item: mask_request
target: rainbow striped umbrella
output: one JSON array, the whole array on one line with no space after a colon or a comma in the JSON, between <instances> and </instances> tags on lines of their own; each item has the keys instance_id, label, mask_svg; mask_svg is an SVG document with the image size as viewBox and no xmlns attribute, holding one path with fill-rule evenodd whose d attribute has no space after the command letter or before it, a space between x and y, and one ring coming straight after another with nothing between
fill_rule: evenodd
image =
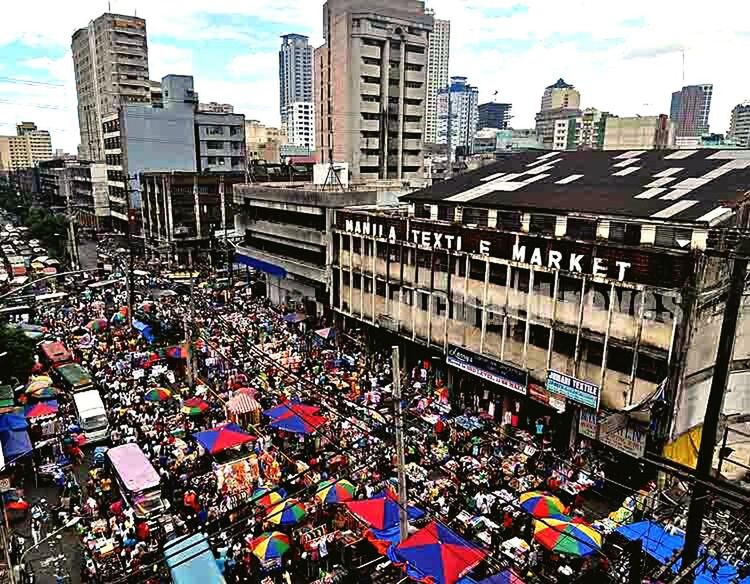
<instances>
[{"instance_id":1,"label":"rainbow striped umbrella","mask_svg":"<svg viewBox=\"0 0 750 584\"><path fill-rule=\"evenodd\" d=\"M284 555L290 548L290 540L288 536L280 532L266 532L249 542L249 546L251 550L260 560L265 561L273 559L277 559Z\"/></svg>"},{"instance_id":2,"label":"rainbow striped umbrella","mask_svg":"<svg viewBox=\"0 0 750 584\"><path fill-rule=\"evenodd\" d=\"M346 480L327 480L320 483L317 490L316 495L323 503L331 504L340 503L353 500L356 492L356 488L353 484Z\"/></svg>"},{"instance_id":3,"label":"rainbow striped umbrella","mask_svg":"<svg viewBox=\"0 0 750 584\"><path fill-rule=\"evenodd\" d=\"M547 518L535 521L534 539L546 548L556 553L579 557L591 555L602 547L602 538L600 533L590 526L584 523L577 523L560 519Z\"/></svg>"},{"instance_id":4,"label":"rainbow striped umbrella","mask_svg":"<svg viewBox=\"0 0 750 584\"><path fill-rule=\"evenodd\" d=\"M530 514L535 518L544 518L564 514L565 506L558 498L551 495L536 491L520 494L518 502L524 511Z\"/></svg>"},{"instance_id":5,"label":"rainbow striped umbrella","mask_svg":"<svg viewBox=\"0 0 750 584\"><path fill-rule=\"evenodd\" d=\"M286 493L283 489L271 490L267 488L259 488L254 491L252 497L253 502L265 508L268 508L281 502L286 498Z\"/></svg>"},{"instance_id":6,"label":"rainbow striped umbrella","mask_svg":"<svg viewBox=\"0 0 750 584\"><path fill-rule=\"evenodd\" d=\"M299 522L306 515L306 511L303 505L297 499L287 499L269 508L266 513L266 521L273 524L282 525L293 525Z\"/></svg>"},{"instance_id":7,"label":"rainbow striped umbrella","mask_svg":"<svg viewBox=\"0 0 750 584\"><path fill-rule=\"evenodd\" d=\"M171 396L171 392L167 389L158 387L147 391L144 397L145 400L154 402L161 401L167 401Z\"/></svg>"},{"instance_id":8,"label":"rainbow striped umbrella","mask_svg":"<svg viewBox=\"0 0 750 584\"><path fill-rule=\"evenodd\" d=\"M210 407L208 403L203 400L199 398L191 398L184 401L181 408L181 412L189 416L198 416L206 412Z\"/></svg>"},{"instance_id":9,"label":"rainbow striped umbrella","mask_svg":"<svg viewBox=\"0 0 750 584\"><path fill-rule=\"evenodd\" d=\"M99 332L106 329L108 325L107 320L103 319L94 319L87 324L85 328L92 332Z\"/></svg>"}]
</instances>

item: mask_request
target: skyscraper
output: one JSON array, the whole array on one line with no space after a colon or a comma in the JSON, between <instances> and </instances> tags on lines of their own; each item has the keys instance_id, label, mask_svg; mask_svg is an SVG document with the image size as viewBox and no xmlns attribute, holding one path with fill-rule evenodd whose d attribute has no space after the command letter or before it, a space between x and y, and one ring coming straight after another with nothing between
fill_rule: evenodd
<instances>
[{"instance_id":1,"label":"skyscraper","mask_svg":"<svg viewBox=\"0 0 750 584\"><path fill-rule=\"evenodd\" d=\"M106 13L72 35L72 52L75 72L81 145L80 150L81 157L88 160L99 161L104 159L104 143L101 129L103 116L116 111L120 105L128 103L151 103L151 95L148 68L148 53L145 20L137 17Z\"/></svg>"},{"instance_id":2,"label":"skyscraper","mask_svg":"<svg viewBox=\"0 0 750 584\"><path fill-rule=\"evenodd\" d=\"M374 179L421 179L423 175L423 139L426 92L426 55L434 18L425 12L423 0L328 0L323 9L323 28L325 43L314 51L314 90L316 141L319 159L328 162L330 153L335 161L349 163L353 182L364 182Z\"/></svg>"},{"instance_id":3,"label":"skyscraper","mask_svg":"<svg viewBox=\"0 0 750 584\"><path fill-rule=\"evenodd\" d=\"M686 137L698 137L709 132L709 118L713 88L712 84L686 86L672 94L670 113L670 118L676 125L676 134L677 138Z\"/></svg>"},{"instance_id":4,"label":"skyscraper","mask_svg":"<svg viewBox=\"0 0 750 584\"><path fill-rule=\"evenodd\" d=\"M452 158L458 149L465 155L471 154L474 136L477 130L479 118L478 109L478 88L474 87L467 83L467 77L451 77L451 84L438 92L438 120L437 143L449 145Z\"/></svg>"},{"instance_id":5,"label":"skyscraper","mask_svg":"<svg viewBox=\"0 0 750 584\"><path fill-rule=\"evenodd\" d=\"M510 121L511 115L512 104L508 103L487 102L478 106L479 122L478 126L480 129L484 128L507 129Z\"/></svg>"},{"instance_id":6,"label":"skyscraper","mask_svg":"<svg viewBox=\"0 0 750 584\"><path fill-rule=\"evenodd\" d=\"M545 88L541 101L541 109L535 117L537 135L544 148L552 149L555 142L555 125L561 120L567 120L580 117L582 113L580 109L580 92L561 78L557 82Z\"/></svg>"},{"instance_id":7,"label":"skyscraper","mask_svg":"<svg viewBox=\"0 0 750 584\"><path fill-rule=\"evenodd\" d=\"M296 34L288 34L281 37L282 43L279 53L280 108L280 114L283 119L286 114L288 105L297 102L312 102L312 61L313 49L309 45L307 36Z\"/></svg>"},{"instance_id":8,"label":"skyscraper","mask_svg":"<svg viewBox=\"0 0 750 584\"><path fill-rule=\"evenodd\" d=\"M737 146L746 148L750 147L750 101L738 105L733 108L731 116L730 125L727 137L734 140Z\"/></svg>"},{"instance_id":9,"label":"skyscraper","mask_svg":"<svg viewBox=\"0 0 750 584\"><path fill-rule=\"evenodd\" d=\"M437 143L437 125L438 121L437 106L437 99L438 91L448 86L449 81L450 31L450 22L446 20L435 19L433 31L430 35L427 62L427 83L425 133L424 142L429 143ZM426 11L431 15L431 11Z\"/></svg>"}]
</instances>

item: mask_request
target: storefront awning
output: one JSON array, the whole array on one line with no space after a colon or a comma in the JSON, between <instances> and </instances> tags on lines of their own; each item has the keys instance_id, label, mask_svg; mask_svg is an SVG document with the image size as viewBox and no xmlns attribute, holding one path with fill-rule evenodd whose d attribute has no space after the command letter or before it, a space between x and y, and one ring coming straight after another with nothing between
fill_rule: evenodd
<instances>
[{"instance_id":1,"label":"storefront awning","mask_svg":"<svg viewBox=\"0 0 750 584\"><path fill-rule=\"evenodd\" d=\"M284 278L288 275L285 269L276 265L238 253L239 254L235 254L235 263L237 263L248 266L268 274L281 278Z\"/></svg>"},{"instance_id":2,"label":"storefront awning","mask_svg":"<svg viewBox=\"0 0 750 584\"><path fill-rule=\"evenodd\" d=\"M187 536L170 542L164 547L166 562L169 567L173 582L177 584L217 584L225 582L214 557L205 535L198 533L191 536Z\"/></svg>"}]
</instances>

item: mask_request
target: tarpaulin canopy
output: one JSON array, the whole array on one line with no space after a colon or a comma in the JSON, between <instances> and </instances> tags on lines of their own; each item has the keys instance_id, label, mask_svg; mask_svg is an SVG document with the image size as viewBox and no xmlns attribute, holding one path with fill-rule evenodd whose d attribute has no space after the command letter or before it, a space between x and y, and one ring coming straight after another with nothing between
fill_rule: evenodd
<instances>
[{"instance_id":1,"label":"tarpaulin canopy","mask_svg":"<svg viewBox=\"0 0 750 584\"><path fill-rule=\"evenodd\" d=\"M287 274L286 270L281 267L262 260L256 259L239 253L234 256L235 263L239 263L269 274L278 278L286 278Z\"/></svg>"},{"instance_id":2,"label":"tarpaulin canopy","mask_svg":"<svg viewBox=\"0 0 750 584\"><path fill-rule=\"evenodd\" d=\"M315 331L316 335L323 339L332 339L335 335L335 329L329 327L321 329Z\"/></svg>"},{"instance_id":3,"label":"tarpaulin canopy","mask_svg":"<svg viewBox=\"0 0 750 584\"><path fill-rule=\"evenodd\" d=\"M153 343L155 339L152 327L141 321L134 319L132 325L149 343Z\"/></svg>"},{"instance_id":4,"label":"tarpaulin canopy","mask_svg":"<svg viewBox=\"0 0 750 584\"><path fill-rule=\"evenodd\" d=\"M259 403L251 396L244 394L238 394L228 400L227 404L227 409L234 414L243 414L260 411L261 407Z\"/></svg>"},{"instance_id":5,"label":"tarpaulin canopy","mask_svg":"<svg viewBox=\"0 0 750 584\"><path fill-rule=\"evenodd\" d=\"M26 430L28 427L28 423L23 415L14 413L8 413L0 416L0 432L7 431L11 431Z\"/></svg>"},{"instance_id":6,"label":"tarpaulin canopy","mask_svg":"<svg viewBox=\"0 0 750 584\"><path fill-rule=\"evenodd\" d=\"M280 404L270 409L264 411L263 414L274 419L294 414L302 416L305 416L317 414L320 410L320 408L316 406L312 406L293 401Z\"/></svg>"},{"instance_id":7,"label":"tarpaulin canopy","mask_svg":"<svg viewBox=\"0 0 750 584\"><path fill-rule=\"evenodd\" d=\"M256 440L256 438L241 429L237 424L232 423L228 423L206 431L193 434L193 436L201 445L206 450L212 454L216 454L228 449Z\"/></svg>"},{"instance_id":8,"label":"tarpaulin canopy","mask_svg":"<svg viewBox=\"0 0 750 584\"><path fill-rule=\"evenodd\" d=\"M223 584L225 580L220 571L206 537L201 532L168 542L164 547L164 553L167 565L170 569L173 584Z\"/></svg>"},{"instance_id":9,"label":"tarpaulin canopy","mask_svg":"<svg viewBox=\"0 0 750 584\"><path fill-rule=\"evenodd\" d=\"M46 402L42 402L24 407L24 414L26 418L35 418L56 415L59 409L58 404L56 400L51 400Z\"/></svg>"},{"instance_id":10,"label":"tarpaulin canopy","mask_svg":"<svg viewBox=\"0 0 750 584\"><path fill-rule=\"evenodd\" d=\"M382 492L369 499L346 502L345 504L349 511L372 528L380 530L384 530L399 524L399 505L392 497L384 492ZM410 520L415 520L424 516L424 511L415 507L408 507L408 515Z\"/></svg>"},{"instance_id":11,"label":"tarpaulin canopy","mask_svg":"<svg viewBox=\"0 0 750 584\"><path fill-rule=\"evenodd\" d=\"M289 412L289 415L283 416L275 419L268 425L274 428L292 433L305 434L310 434L315 432L316 430L327 422L327 418L316 415L311 415L303 416Z\"/></svg>"},{"instance_id":12,"label":"tarpaulin canopy","mask_svg":"<svg viewBox=\"0 0 750 584\"><path fill-rule=\"evenodd\" d=\"M446 527L436 522L432 522L398 545L390 548L387 555L395 564L403 564L407 574L413 579L420 581L430 578L436 584L454 584L486 557L486 552L465 540Z\"/></svg>"},{"instance_id":13,"label":"tarpaulin canopy","mask_svg":"<svg viewBox=\"0 0 750 584\"><path fill-rule=\"evenodd\" d=\"M287 314L283 317L286 322L291 323L297 323L306 320L307 316L301 313L291 313Z\"/></svg>"},{"instance_id":14,"label":"tarpaulin canopy","mask_svg":"<svg viewBox=\"0 0 750 584\"><path fill-rule=\"evenodd\" d=\"M616 532L629 540L642 540L643 550L662 564L669 562L675 550L683 550L685 538L683 534L669 534L661 524L651 521L641 521L618 528ZM738 572L734 566L720 559L709 557L705 562L701 562L695 570L695 584L728 584L739 581L742 584L750 584L750 576L738 581ZM677 560L670 569L675 573L680 573L681 560Z\"/></svg>"},{"instance_id":15,"label":"tarpaulin canopy","mask_svg":"<svg viewBox=\"0 0 750 584\"><path fill-rule=\"evenodd\" d=\"M29 435L26 430L12 430L0 432L0 444L2 444L2 448L5 461L12 461L32 452L33 449Z\"/></svg>"}]
</instances>

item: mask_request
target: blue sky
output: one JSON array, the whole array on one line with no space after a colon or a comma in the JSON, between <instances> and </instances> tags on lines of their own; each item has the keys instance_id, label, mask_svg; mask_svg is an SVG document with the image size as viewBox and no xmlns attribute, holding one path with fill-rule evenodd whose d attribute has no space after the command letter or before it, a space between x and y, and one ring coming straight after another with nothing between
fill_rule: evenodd
<instances>
[{"instance_id":1,"label":"blue sky","mask_svg":"<svg viewBox=\"0 0 750 584\"><path fill-rule=\"evenodd\" d=\"M713 0L710 10L696 10L683 0L630 0L625 3L597 0L427 0L438 16L452 21L451 74L467 76L480 90L480 98L488 101L497 90L499 100L513 102L514 127L531 127L544 87L561 77L581 90L583 107L595 107L621 115L668 113L671 92L683 85L682 54L685 50L685 82L715 84L711 121L712 130L725 131L732 106L750 98L750 78L739 65L750 52L750 4L733 0ZM167 73L192 74L201 100L233 103L238 112L272 125L278 124L278 36L291 32L308 34L315 47L322 42L322 0L111 0L111 11L142 16L147 19L151 78L158 79ZM74 152L79 140L70 41L71 34L107 9L106 1L81 0L65 3L49 0L28 0L11 4L0 23L0 133L12 133L17 122L28 119L52 131L54 146Z\"/></svg>"}]
</instances>

